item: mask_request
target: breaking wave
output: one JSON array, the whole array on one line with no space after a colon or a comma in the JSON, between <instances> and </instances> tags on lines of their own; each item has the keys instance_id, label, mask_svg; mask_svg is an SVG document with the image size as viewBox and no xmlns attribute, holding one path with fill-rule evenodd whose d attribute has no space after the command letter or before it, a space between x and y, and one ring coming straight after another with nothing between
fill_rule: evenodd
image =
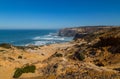
<instances>
[{"instance_id":1,"label":"breaking wave","mask_svg":"<svg viewBox=\"0 0 120 79\"><path fill-rule=\"evenodd\" d=\"M59 36L55 33L49 33L48 35L40 36L33 37L32 40L35 41L31 44L36 45L42 45L51 44L58 43L67 42L72 40L72 37L61 37Z\"/></svg>"}]
</instances>

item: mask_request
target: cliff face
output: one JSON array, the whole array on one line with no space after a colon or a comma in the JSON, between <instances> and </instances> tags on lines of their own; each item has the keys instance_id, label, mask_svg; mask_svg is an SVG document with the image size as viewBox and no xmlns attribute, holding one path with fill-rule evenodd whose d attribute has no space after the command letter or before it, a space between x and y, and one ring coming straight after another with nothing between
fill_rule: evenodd
<instances>
[{"instance_id":1,"label":"cliff face","mask_svg":"<svg viewBox=\"0 0 120 79\"><path fill-rule=\"evenodd\" d=\"M59 30L59 36L68 36L66 37L76 36L74 35L78 32L76 31L78 30L70 28L67 28Z\"/></svg>"},{"instance_id":2,"label":"cliff face","mask_svg":"<svg viewBox=\"0 0 120 79\"><path fill-rule=\"evenodd\" d=\"M113 26L86 26L84 27L79 27L69 28L61 29L59 32L59 36L65 36L69 37L74 36L77 34L79 33L79 35L81 35L87 34L99 31L99 30L103 30L111 28ZM77 36L78 36L78 35L77 35Z\"/></svg>"},{"instance_id":3,"label":"cliff face","mask_svg":"<svg viewBox=\"0 0 120 79\"><path fill-rule=\"evenodd\" d=\"M52 79L56 78L63 79L120 79L120 58L120 28L118 27L119 28L114 28L106 29L100 30L96 32L96 31L89 34L85 34L82 36L78 34L75 35L80 38L76 38L73 42L70 42L74 44L74 45L70 47L68 47L64 49L60 49L60 51L58 51L47 60L45 62L49 63L49 65L48 65L42 70L44 75L49 75L49 77L55 77ZM56 77L55 75L57 74L58 76ZM50 74L53 73L52 75Z\"/></svg>"}]
</instances>

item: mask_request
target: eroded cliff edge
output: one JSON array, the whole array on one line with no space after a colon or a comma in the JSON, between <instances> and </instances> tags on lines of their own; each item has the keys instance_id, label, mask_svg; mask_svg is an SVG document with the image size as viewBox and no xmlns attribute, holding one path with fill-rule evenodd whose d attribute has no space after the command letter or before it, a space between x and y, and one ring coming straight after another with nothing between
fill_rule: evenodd
<instances>
[{"instance_id":1,"label":"eroded cliff edge","mask_svg":"<svg viewBox=\"0 0 120 79\"><path fill-rule=\"evenodd\" d=\"M78 27L68 28L60 29L58 33L59 36L64 36L71 37L72 35L72 37L76 35L77 34L82 34L80 35L84 34L88 34L99 31L100 30L104 30L112 28L115 28L117 26L80 26L82 27Z\"/></svg>"}]
</instances>

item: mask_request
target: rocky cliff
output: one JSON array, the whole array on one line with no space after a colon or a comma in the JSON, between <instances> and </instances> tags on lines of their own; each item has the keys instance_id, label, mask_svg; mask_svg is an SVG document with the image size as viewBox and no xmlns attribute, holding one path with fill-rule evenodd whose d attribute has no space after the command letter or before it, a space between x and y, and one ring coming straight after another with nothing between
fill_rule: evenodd
<instances>
[{"instance_id":1,"label":"rocky cliff","mask_svg":"<svg viewBox=\"0 0 120 79\"><path fill-rule=\"evenodd\" d=\"M82 27L81 25L81 27L67 28L59 30L59 34L58 32L59 36L65 36L69 37L74 36L77 34L79 33L79 35L89 34L90 33L96 32L100 30L103 30L108 29L114 26L86 26ZM77 36L78 36L78 35L77 35Z\"/></svg>"},{"instance_id":2,"label":"rocky cliff","mask_svg":"<svg viewBox=\"0 0 120 79\"><path fill-rule=\"evenodd\" d=\"M51 77L54 79L56 78L61 79L120 79L120 42L120 27L113 27L115 28L105 29L102 28L102 30L95 31L89 34L83 35L85 36L81 36L77 35L81 38L75 38L77 39L73 41L70 43L74 45L67 47L63 49L60 48L59 51L58 51L47 60L43 62L48 62L46 63L50 64L43 68L44 75L50 75L47 77Z\"/></svg>"}]
</instances>

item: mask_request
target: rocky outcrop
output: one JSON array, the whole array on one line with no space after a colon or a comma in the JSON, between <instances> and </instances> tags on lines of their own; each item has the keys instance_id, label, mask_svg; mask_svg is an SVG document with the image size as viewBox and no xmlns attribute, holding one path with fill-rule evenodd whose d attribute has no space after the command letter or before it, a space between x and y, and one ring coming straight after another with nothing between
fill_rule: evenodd
<instances>
[{"instance_id":1,"label":"rocky outcrop","mask_svg":"<svg viewBox=\"0 0 120 79\"><path fill-rule=\"evenodd\" d=\"M82 38L88 35L87 33L76 33L74 37L74 40L77 40L78 38Z\"/></svg>"},{"instance_id":2,"label":"rocky outcrop","mask_svg":"<svg viewBox=\"0 0 120 79\"><path fill-rule=\"evenodd\" d=\"M81 27L67 28L63 29L59 30L59 31L58 35L61 36L74 37L76 35L76 36L75 40L77 37L80 37L77 35L76 34L79 34L81 39L81 36L84 36L84 34L88 34L99 31L99 30L103 30L108 29L114 26L83 26L85 27Z\"/></svg>"},{"instance_id":3,"label":"rocky outcrop","mask_svg":"<svg viewBox=\"0 0 120 79\"><path fill-rule=\"evenodd\" d=\"M58 35L61 36L68 36L66 37L76 36L74 35L78 32L77 31L71 28L67 28L63 29L59 30L59 31Z\"/></svg>"}]
</instances>

